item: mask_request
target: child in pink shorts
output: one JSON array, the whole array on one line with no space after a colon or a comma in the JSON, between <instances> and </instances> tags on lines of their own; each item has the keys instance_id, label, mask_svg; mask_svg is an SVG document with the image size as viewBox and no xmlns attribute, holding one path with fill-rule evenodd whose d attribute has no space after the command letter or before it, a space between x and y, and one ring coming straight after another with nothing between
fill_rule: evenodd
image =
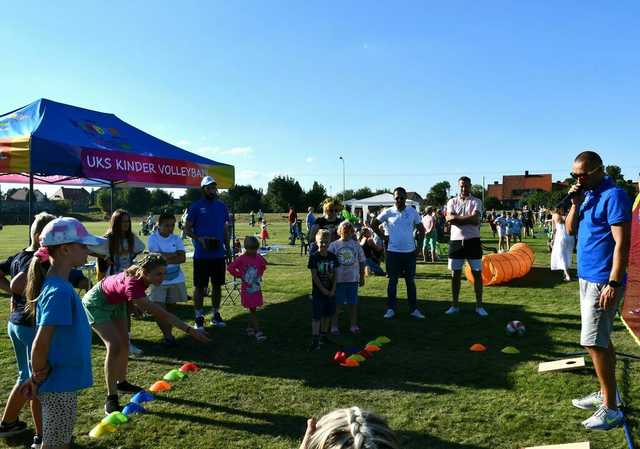
<instances>
[{"instance_id":1,"label":"child in pink shorts","mask_svg":"<svg viewBox=\"0 0 640 449\"><path fill-rule=\"evenodd\" d=\"M256 313L257 308L263 305L263 298L261 288L263 274L266 269L266 261L258 252L260 245L258 239L253 236L246 236L244 242L245 252L236 258L227 268L228 272L233 276L242 280L241 291L241 304L250 311L249 325L247 329L247 335L254 336L259 343L267 338L259 328Z\"/></svg>"}]
</instances>

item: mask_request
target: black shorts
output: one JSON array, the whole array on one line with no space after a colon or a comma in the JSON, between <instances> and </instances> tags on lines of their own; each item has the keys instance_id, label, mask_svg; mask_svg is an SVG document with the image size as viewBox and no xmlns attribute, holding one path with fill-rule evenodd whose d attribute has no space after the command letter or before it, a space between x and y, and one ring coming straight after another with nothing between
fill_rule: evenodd
<instances>
[{"instance_id":1,"label":"black shorts","mask_svg":"<svg viewBox=\"0 0 640 449\"><path fill-rule=\"evenodd\" d=\"M324 318L328 318L332 317L335 313L336 309L336 300L335 296L331 297L326 296L314 289L312 293L312 318L314 321L318 321Z\"/></svg>"},{"instance_id":2,"label":"black shorts","mask_svg":"<svg viewBox=\"0 0 640 449\"><path fill-rule=\"evenodd\" d=\"M193 284L195 288L207 288L209 284L209 280L211 280L211 284L215 286L221 286L225 284L226 264L224 258L217 258L213 259L193 259Z\"/></svg>"},{"instance_id":3,"label":"black shorts","mask_svg":"<svg viewBox=\"0 0 640 449\"><path fill-rule=\"evenodd\" d=\"M466 240L453 240L449 242L449 250L448 257L451 259L460 259L473 260L482 259L483 255L481 240L479 237Z\"/></svg>"}]
</instances>

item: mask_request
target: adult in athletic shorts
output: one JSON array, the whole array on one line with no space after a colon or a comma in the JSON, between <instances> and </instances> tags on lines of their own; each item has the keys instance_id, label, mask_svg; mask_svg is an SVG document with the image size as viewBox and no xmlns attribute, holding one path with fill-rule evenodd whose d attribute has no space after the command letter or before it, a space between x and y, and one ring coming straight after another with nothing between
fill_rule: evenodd
<instances>
[{"instance_id":1,"label":"adult in athletic shorts","mask_svg":"<svg viewBox=\"0 0 640 449\"><path fill-rule=\"evenodd\" d=\"M189 208L185 225L185 234L193 239L194 248L193 279L194 291L195 327L199 329L204 328L204 321L203 300L210 282L212 289L212 312L211 325L223 328L226 324L219 313L221 298L221 287L225 282L226 265L225 260L227 252L230 251L229 232L229 225L230 219L228 210L224 203L218 199L217 183L213 177L205 176L201 182L203 198L192 204Z\"/></svg>"},{"instance_id":2,"label":"adult in athletic shorts","mask_svg":"<svg viewBox=\"0 0 640 449\"><path fill-rule=\"evenodd\" d=\"M481 274L482 264L482 246L480 238L480 227L482 212L482 204L481 200L471 195L471 179L463 175L458 182L460 191L458 196L451 198L447 203L446 220L451 226L451 234L449 246L449 268L452 273L452 305L445 313L449 315L457 314L459 310L459 297L462 269L466 260L470 265L474 279L474 287L476 299L476 313L483 318L488 315L482 304L482 278Z\"/></svg>"}]
</instances>

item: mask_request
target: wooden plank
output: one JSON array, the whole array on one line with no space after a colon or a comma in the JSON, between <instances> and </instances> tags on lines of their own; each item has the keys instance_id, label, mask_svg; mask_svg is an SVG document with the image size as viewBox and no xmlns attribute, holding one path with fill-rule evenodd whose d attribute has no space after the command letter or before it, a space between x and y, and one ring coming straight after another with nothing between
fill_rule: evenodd
<instances>
[{"instance_id":1,"label":"wooden plank","mask_svg":"<svg viewBox=\"0 0 640 449\"><path fill-rule=\"evenodd\" d=\"M585 366L585 361L584 357L578 357L576 358L564 359L551 362L546 362L540 363L538 371L539 373L552 371L572 369L580 368Z\"/></svg>"},{"instance_id":2,"label":"wooden plank","mask_svg":"<svg viewBox=\"0 0 640 449\"><path fill-rule=\"evenodd\" d=\"M579 443L574 443L555 445L539 446L524 448L522 449L590 449L590 442L581 442Z\"/></svg>"}]
</instances>

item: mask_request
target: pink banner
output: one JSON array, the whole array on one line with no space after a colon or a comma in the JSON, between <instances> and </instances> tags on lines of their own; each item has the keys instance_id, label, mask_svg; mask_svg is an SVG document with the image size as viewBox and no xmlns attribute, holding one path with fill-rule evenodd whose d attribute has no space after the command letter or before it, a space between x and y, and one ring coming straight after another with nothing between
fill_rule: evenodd
<instances>
[{"instance_id":1,"label":"pink banner","mask_svg":"<svg viewBox=\"0 0 640 449\"><path fill-rule=\"evenodd\" d=\"M126 181L139 183L177 185L188 187L198 187L202 177L208 175L206 166L201 165L191 162L142 156L123 152L92 150L94 149L82 149L81 154L81 162L84 176L91 178Z\"/></svg>"}]
</instances>

